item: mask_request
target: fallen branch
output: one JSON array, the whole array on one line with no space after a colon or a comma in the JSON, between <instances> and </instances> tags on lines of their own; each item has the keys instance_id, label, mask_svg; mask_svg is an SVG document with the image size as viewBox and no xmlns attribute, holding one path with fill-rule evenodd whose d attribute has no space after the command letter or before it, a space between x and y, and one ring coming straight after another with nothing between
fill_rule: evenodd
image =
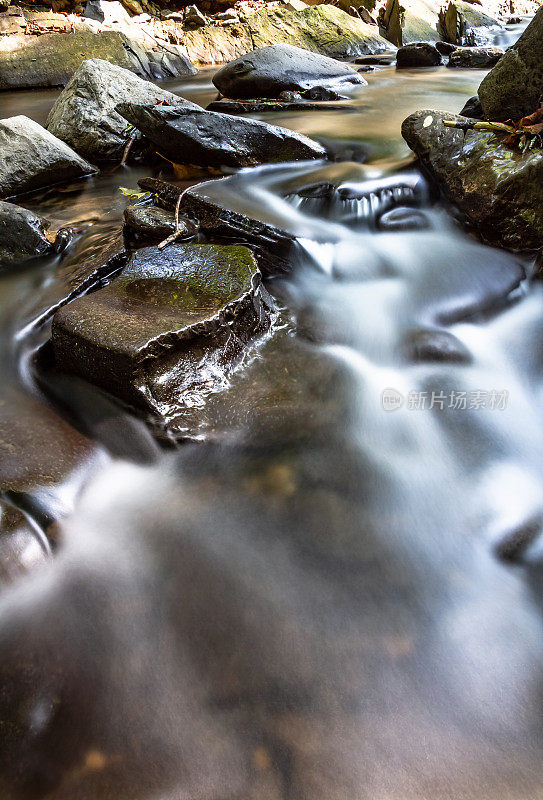
<instances>
[{"instance_id":1,"label":"fallen branch","mask_svg":"<svg viewBox=\"0 0 543 800\"><path fill-rule=\"evenodd\" d=\"M515 128L504 123L466 120L467 121L445 120L442 122L446 127L459 129L464 131L473 130L477 130L489 132L495 132L511 134L516 132Z\"/></svg>"},{"instance_id":2,"label":"fallen branch","mask_svg":"<svg viewBox=\"0 0 543 800\"><path fill-rule=\"evenodd\" d=\"M501 142L505 147L525 153L530 150L543 148L543 107L539 107L533 114L524 117L518 122L510 120L504 123L499 122L468 120L463 121L455 120L443 120L444 126L465 131L472 130L506 134L506 138Z\"/></svg>"}]
</instances>

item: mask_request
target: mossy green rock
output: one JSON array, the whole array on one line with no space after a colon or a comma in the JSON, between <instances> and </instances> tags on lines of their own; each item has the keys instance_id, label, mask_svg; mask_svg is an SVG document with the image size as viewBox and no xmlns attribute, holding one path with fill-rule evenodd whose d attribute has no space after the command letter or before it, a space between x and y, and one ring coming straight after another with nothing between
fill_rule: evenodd
<instances>
[{"instance_id":1,"label":"mossy green rock","mask_svg":"<svg viewBox=\"0 0 543 800\"><path fill-rule=\"evenodd\" d=\"M0 51L0 90L19 88L52 87L65 86L83 61L93 58L101 59L124 68L144 78L156 79L193 74L195 70L183 53L177 53L175 45L169 45L167 52L158 48L156 53L117 31L104 31L98 34L82 30L67 34L54 33L37 36L20 36L12 49Z\"/></svg>"},{"instance_id":2,"label":"mossy green rock","mask_svg":"<svg viewBox=\"0 0 543 800\"><path fill-rule=\"evenodd\" d=\"M425 110L410 115L402 124L402 135L410 147L419 157L423 165L441 185L445 193L487 240L515 249L534 249L543 246L543 151L536 150L523 155L504 146L502 136L484 132L464 131L444 126L443 120L466 120L448 113Z\"/></svg>"},{"instance_id":3,"label":"mossy green rock","mask_svg":"<svg viewBox=\"0 0 543 800\"><path fill-rule=\"evenodd\" d=\"M280 43L288 43L311 51L338 58L383 52L390 49L390 43L379 34L376 27L365 23L332 5L323 4L309 7L298 12L276 6L267 7L247 18L250 29L254 49Z\"/></svg>"},{"instance_id":4,"label":"mossy green rock","mask_svg":"<svg viewBox=\"0 0 543 800\"><path fill-rule=\"evenodd\" d=\"M245 246L191 245L169 245L161 251L156 247L143 248L134 255L121 275L104 289L76 300L58 312L54 317L52 338L57 366L62 370L75 373L136 405L140 405L166 416L176 408L192 402L221 385L226 375L243 351L244 345L268 327L269 315L256 261Z\"/></svg>"},{"instance_id":5,"label":"mossy green rock","mask_svg":"<svg viewBox=\"0 0 543 800\"><path fill-rule=\"evenodd\" d=\"M503 56L481 83L478 92L484 113L488 119L497 120L518 119L533 112L538 108L540 98L543 93L543 8L541 8L518 40Z\"/></svg>"}]
</instances>

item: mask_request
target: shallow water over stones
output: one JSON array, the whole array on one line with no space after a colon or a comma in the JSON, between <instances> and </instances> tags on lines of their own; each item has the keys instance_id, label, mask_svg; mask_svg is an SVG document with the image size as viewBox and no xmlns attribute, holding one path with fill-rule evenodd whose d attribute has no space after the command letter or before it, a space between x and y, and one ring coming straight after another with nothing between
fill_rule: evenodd
<instances>
[{"instance_id":1,"label":"shallow water over stones","mask_svg":"<svg viewBox=\"0 0 543 800\"><path fill-rule=\"evenodd\" d=\"M540 689L543 663L540 519L543 513L542 463L543 289L531 279L532 259L485 247L469 236L416 172L400 135L400 121L425 105L456 112L475 90L481 75L443 68L398 74L385 66L347 101L347 110L262 115L332 145L337 153L360 152L366 159L251 169L186 193L186 211L195 212L198 195L208 204L196 242L252 248L278 310L271 334L246 351L244 361L202 405L176 410L161 440L200 439L166 454L137 414L90 383L57 370L48 347L50 315L66 299L96 289L79 302L94 303L125 262L101 268L123 246L119 234L127 199L117 187L134 188L150 172L132 167L28 198L28 208L75 233L66 253L0 279L2 418L16 415L0 445L29 480L8 501L23 506L27 516L5 521L26 542L25 520L47 535L57 553L25 578L17 578L0 598L0 718L10 723L0 758L2 796L25 799L257 800L523 800L541 795L543 781ZM382 220L399 209L412 211L420 226L389 228ZM53 531L36 497L44 487L58 521ZM203 75L188 99L211 101L210 83ZM137 300L156 301L155 284L136 285ZM165 361L157 385L177 367ZM525 532L529 548L510 547Z\"/></svg>"}]
</instances>

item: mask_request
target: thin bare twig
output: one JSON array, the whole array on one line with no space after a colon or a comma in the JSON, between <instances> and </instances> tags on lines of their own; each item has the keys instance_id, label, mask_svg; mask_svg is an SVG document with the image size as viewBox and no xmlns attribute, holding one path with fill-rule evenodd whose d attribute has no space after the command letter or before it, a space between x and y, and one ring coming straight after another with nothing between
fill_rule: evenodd
<instances>
[{"instance_id":1,"label":"thin bare twig","mask_svg":"<svg viewBox=\"0 0 543 800\"><path fill-rule=\"evenodd\" d=\"M175 229L173 233L168 236L168 237L158 244L158 249L161 250L165 248L168 244L172 243L177 239L180 234L179 225L179 214L181 201L183 197L190 187L189 185L188 187L180 193L176 203L175 212Z\"/></svg>"}]
</instances>

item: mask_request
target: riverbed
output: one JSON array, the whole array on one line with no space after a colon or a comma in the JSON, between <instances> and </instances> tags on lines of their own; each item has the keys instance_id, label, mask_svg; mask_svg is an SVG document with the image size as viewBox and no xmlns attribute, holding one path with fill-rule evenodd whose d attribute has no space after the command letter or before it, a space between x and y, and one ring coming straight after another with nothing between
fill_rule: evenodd
<instances>
[{"instance_id":1,"label":"riverbed","mask_svg":"<svg viewBox=\"0 0 543 800\"><path fill-rule=\"evenodd\" d=\"M77 378L56 373L48 359L49 310L80 260L114 240L128 199L119 187L134 189L149 168L129 167L26 198L23 204L50 220L53 228L72 226L78 233L66 254L0 277L0 422L10 480L34 487L10 491L7 500L24 511L36 532L28 551L29 573L4 586L0 596L1 710L6 744L0 759L5 798L196 800L524 800L543 796L541 526L543 522L543 289L531 276L533 259L482 244L418 172L399 130L404 117L421 107L457 112L476 92L483 70L380 68L363 74L369 85L355 88L341 109L258 116L325 142L335 161L242 170L223 199L266 218L287 220L299 237L289 273L265 282L278 307L272 331L255 345L223 391L186 415L182 437L162 438L135 412ZM42 124L58 92L24 92L0 96L2 117L25 113ZM166 87L204 106L215 97L210 70ZM419 214L416 229L394 230L379 223L385 205L405 205ZM402 200L378 188L408 178L417 189ZM46 534L49 517L62 517L63 523ZM527 541L518 561L513 544ZM317 188L330 185L325 201Z\"/></svg>"}]
</instances>

